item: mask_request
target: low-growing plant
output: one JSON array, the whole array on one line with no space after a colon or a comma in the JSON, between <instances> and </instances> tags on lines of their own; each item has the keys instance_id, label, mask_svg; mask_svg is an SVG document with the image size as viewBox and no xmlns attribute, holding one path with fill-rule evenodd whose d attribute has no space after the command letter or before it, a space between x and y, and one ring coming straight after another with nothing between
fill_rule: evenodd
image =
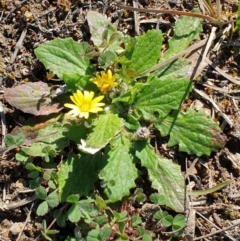
<instances>
[{"instance_id":1,"label":"low-growing plant","mask_svg":"<svg viewBox=\"0 0 240 241\"><path fill-rule=\"evenodd\" d=\"M51 209L55 208L54 216L59 226L64 226L67 220L76 224L76 236L72 240L82 240L79 229L88 240L106 240L114 234L115 240L127 240L129 234L126 233L126 222L130 222L126 211L119 212L111 209L110 205L130 196L133 188L137 186L135 181L141 176L141 170L146 170L151 186L158 193L150 197L161 205L166 206L178 212L184 212L185 184L179 165L164 157L151 143L156 134L168 138L168 147L178 145L179 151L200 156L209 154L224 146L225 140L217 123L203 112L181 106L191 91L192 84L188 77L191 65L186 59L179 58L150 73L147 71L154 66L167 60L174 55L186 49L193 40L197 38L202 28L201 19L182 16L176 23L173 36L169 41L169 48L165 53L161 53L163 34L160 30L150 30L141 36L134 37L124 36L99 13L88 11L87 20L90 29L92 45L86 42L77 42L70 38L64 39L59 38L42 44L34 50L36 55L43 65L64 82L70 95L65 93L65 88L56 88L42 82L24 84L11 89L5 93L5 98L10 104L23 111L38 116L28 120L25 126L15 129L8 138L12 140L9 146L20 145L22 150L16 155L17 160L24 162L30 171L31 187L36 189L36 195L42 201L37 210L38 215L44 215ZM145 240L151 240L151 233L140 227L141 219L137 214L131 221L131 225L139 231L134 235ZM174 232L178 228L182 229L184 225L178 223L177 216L170 222ZM145 194L141 192L132 195L132 199L145 201ZM34 163L34 157L42 157L41 167ZM26 140L16 140L17 133L22 133ZM93 193L97 181L99 197ZM29 146L29 136L35 136L35 140ZM55 209L59 204L66 204L61 209ZM69 113L63 114L64 105ZM161 214L157 218L164 224ZM42 232L46 238L48 233ZM117 230L113 230L117 225Z\"/></svg>"}]
</instances>

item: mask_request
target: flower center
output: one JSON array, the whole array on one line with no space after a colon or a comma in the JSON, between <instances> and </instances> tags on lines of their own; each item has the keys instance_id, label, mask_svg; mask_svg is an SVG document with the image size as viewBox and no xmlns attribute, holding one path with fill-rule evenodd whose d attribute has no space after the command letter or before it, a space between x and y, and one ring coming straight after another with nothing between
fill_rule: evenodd
<instances>
[{"instance_id":1,"label":"flower center","mask_svg":"<svg viewBox=\"0 0 240 241\"><path fill-rule=\"evenodd\" d=\"M90 108L90 103L88 102L84 102L81 106L80 108L82 112L89 112Z\"/></svg>"}]
</instances>

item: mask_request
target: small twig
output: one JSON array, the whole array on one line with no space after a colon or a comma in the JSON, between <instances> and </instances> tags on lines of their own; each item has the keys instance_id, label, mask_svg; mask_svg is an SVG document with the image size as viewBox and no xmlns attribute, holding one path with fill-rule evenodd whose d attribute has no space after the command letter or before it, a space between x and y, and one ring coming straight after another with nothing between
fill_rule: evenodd
<instances>
[{"instance_id":1,"label":"small twig","mask_svg":"<svg viewBox=\"0 0 240 241\"><path fill-rule=\"evenodd\" d=\"M139 13L136 11L134 11L134 21L135 33L136 35L140 35L139 26ZM138 0L133 0L133 7L137 8L138 6Z\"/></svg>"},{"instance_id":2,"label":"small twig","mask_svg":"<svg viewBox=\"0 0 240 241\"><path fill-rule=\"evenodd\" d=\"M199 95L204 99L210 102L215 109L219 112L224 119L229 125L231 128L233 125L233 123L232 122L227 115L223 113L215 102L207 95L203 92L199 90L194 87L193 88L193 92L194 92Z\"/></svg>"},{"instance_id":3,"label":"small twig","mask_svg":"<svg viewBox=\"0 0 240 241\"><path fill-rule=\"evenodd\" d=\"M205 61L214 69L220 74L227 79L235 84L240 85L240 81L237 80L223 71L218 67L211 61L207 58L205 58Z\"/></svg>"},{"instance_id":4,"label":"small twig","mask_svg":"<svg viewBox=\"0 0 240 241\"><path fill-rule=\"evenodd\" d=\"M29 197L18 202L9 203L9 204L4 203L0 203L0 209L4 210L8 210L17 208L21 206L23 206L31 202L32 202L38 198L34 195L30 197Z\"/></svg>"},{"instance_id":5,"label":"small twig","mask_svg":"<svg viewBox=\"0 0 240 241\"><path fill-rule=\"evenodd\" d=\"M208 222L217 229L220 230L222 230L220 228L208 219L204 216L198 212L196 213L202 218ZM226 236L233 241L237 241L237 240L225 233L224 236Z\"/></svg>"},{"instance_id":6,"label":"small twig","mask_svg":"<svg viewBox=\"0 0 240 241\"><path fill-rule=\"evenodd\" d=\"M20 232L18 235L17 239L15 240L18 241L19 241L21 237L23 231L27 223L29 222L30 218L30 217L34 203L33 202L29 211L26 219Z\"/></svg>"},{"instance_id":7,"label":"small twig","mask_svg":"<svg viewBox=\"0 0 240 241\"><path fill-rule=\"evenodd\" d=\"M120 8L127 9L127 10L143 12L156 13L162 13L169 14L182 15L186 16L195 17L210 21L211 22L215 25L217 26L221 26L223 23L222 24L219 20L209 16L201 14L189 12L182 11L170 10L164 10L150 9L146 9L136 8L128 6L117 4L116 5Z\"/></svg>"},{"instance_id":8,"label":"small twig","mask_svg":"<svg viewBox=\"0 0 240 241\"><path fill-rule=\"evenodd\" d=\"M240 222L239 222L235 223L235 224L225 228L219 230L215 232L213 232L209 234L192 239L195 240L193 241L204 239L210 237L211 237L222 232L224 232L236 226L240 225Z\"/></svg>"},{"instance_id":9,"label":"small twig","mask_svg":"<svg viewBox=\"0 0 240 241\"><path fill-rule=\"evenodd\" d=\"M24 38L25 38L27 32L27 28L25 28L22 32L22 33L16 45L15 50L11 58L10 63L13 64L15 60L18 53L18 52L22 46Z\"/></svg>"}]
</instances>

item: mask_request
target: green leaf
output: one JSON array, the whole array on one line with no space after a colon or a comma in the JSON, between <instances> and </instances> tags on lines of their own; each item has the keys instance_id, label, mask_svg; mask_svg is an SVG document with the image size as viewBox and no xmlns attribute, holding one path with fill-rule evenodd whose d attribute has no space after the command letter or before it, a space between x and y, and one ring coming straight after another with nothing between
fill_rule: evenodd
<instances>
[{"instance_id":1,"label":"green leaf","mask_svg":"<svg viewBox=\"0 0 240 241\"><path fill-rule=\"evenodd\" d=\"M136 37L136 42L133 48L130 52L131 56L127 56L128 59L131 59L131 61L125 68L129 69L137 73L140 73L152 67L157 64L158 59L159 61L162 44L162 32L159 30L149 30L147 33L141 36Z\"/></svg>"},{"instance_id":2,"label":"green leaf","mask_svg":"<svg viewBox=\"0 0 240 241\"><path fill-rule=\"evenodd\" d=\"M61 202L65 202L69 195L77 195L81 196L86 195L94 188L94 182L98 179L97 172L99 163L101 159L99 154L91 155L84 154L80 156L81 155L70 154L66 161L61 163L58 174L57 173L58 178L59 188L59 194Z\"/></svg>"},{"instance_id":3,"label":"green leaf","mask_svg":"<svg viewBox=\"0 0 240 241\"><path fill-rule=\"evenodd\" d=\"M136 155L140 160L142 165L147 168L150 181L152 182L152 187L157 190L160 194L164 195L166 201L166 205L174 210L178 212L183 212L184 210L185 194L184 196L185 188L185 184L184 179L179 166L175 164L170 160L161 158L155 153L153 149L149 144L142 142L138 142L136 145Z\"/></svg>"},{"instance_id":4,"label":"green leaf","mask_svg":"<svg viewBox=\"0 0 240 241\"><path fill-rule=\"evenodd\" d=\"M79 43L74 41L72 38L68 38L64 39L57 38L49 42L46 42L35 49L35 53L37 57L44 65L48 69L49 69L61 79L63 79L63 73L78 73L82 75L89 75L93 74L94 70L87 55L94 51L94 48L89 45L88 43L84 42Z\"/></svg>"},{"instance_id":5,"label":"green leaf","mask_svg":"<svg viewBox=\"0 0 240 241\"><path fill-rule=\"evenodd\" d=\"M117 222L123 222L127 220L127 216L128 214L126 210L122 211L124 212L119 213L115 211L113 211L113 215L116 219Z\"/></svg>"},{"instance_id":6,"label":"green leaf","mask_svg":"<svg viewBox=\"0 0 240 241\"><path fill-rule=\"evenodd\" d=\"M154 203L160 205L166 205L166 203L165 196L161 194L155 193L154 193L150 195L150 200Z\"/></svg>"},{"instance_id":7,"label":"green leaf","mask_svg":"<svg viewBox=\"0 0 240 241\"><path fill-rule=\"evenodd\" d=\"M37 197L38 198L42 200L46 200L47 196L47 193L45 188L41 186L37 188L36 187L35 193Z\"/></svg>"},{"instance_id":8,"label":"green leaf","mask_svg":"<svg viewBox=\"0 0 240 241\"><path fill-rule=\"evenodd\" d=\"M49 181L51 179L53 171L53 169L48 169L46 170L45 170L43 174L43 178L45 181Z\"/></svg>"},{"instance_id":9,"label":"green leaf","mask_svg":"<svg viewBox=\"0 0 240 241\"><path fill-rule=\"evenodd\" d=\"M28 174L29 179L30 178L35 179L39 177L39 172L35 171L31 172Z\"/></svg>"},{"instance_id":10,"label":"green leaf","mask_svg":"<svg viewBox=\"0 0 240 241\"><path fill-rule=\"evenodd\" d=\"M15 136L14 136L10 134L6 134L4 141L7 146L22 145L24 144L24 139L25 141L24 135L21 133L19 133Z\"/></svg>"},{"instance_id":11,"label":"green leaf","mask_svg":"<svg viewBox=\"0 0 240 241\"><path fill-rule=\"evenodd\" d=\"M152 238L150 234L144 233L142 240L143 241L152 241Z\"/></svg>"},{"instance_id":12,"label":"green leaf","mask_svg":"<svg viewBox=\"0 0 240 241\"><path fill-rule=\"evenodd\" d=\"M172 224L174 226L180 228L185 226L186 224L186 220L185 216L181 214L177 214L174 218Z\"/></svg>"},{"instance_id":13,"label":"green leaf","mask_svg":"<svg viewBox=\"0 0 240 241\"><path fill-rule=\"evenodd\" d=\"M191 90L191 86L192 86L191 82L187 79L183 78L178 80L169 78L162 80L158 79L157 77L153 77L150 81L148 85L141 89L136 97L135 96L134 104L136 111L142 113L144 119L149 120L154 113L158 112L162 118L169 114L170 110L179 109L180 106L183 100L185 100ZM137 85L133 88L138 88Z\"/></svg>"},{"instance_id":14,"label":"green leaf","mask_svg":"<svg viewBox=\"0 0 240 241\"><path fill-rule=\"evenodd\" d=\"M95 85L91 82L89 81L92 76L88 75L83 75L79 73L76 73L73 72L69 73L64 73L63 75L63 79L67 87L68 91L73 93L77 91L77 90L81 90L82 91L87 89L89 91L94 91L94 93L97 89Z\"/></svg>"},{"instance_id":15,"label":"green leaf","mask_svg":"<svg viewBox=\"0 0 240 241\"><path fill-rule=\"evenodd\" d=\"M51 124L46 126L46 127L41 129L38 133L38 134L37 138L41 139L42 137L42 141L36 142L31 145L28 150L28 155L33 156L37 156L44 157L50 153L54 153L62 151L64 147L68 146L69 144L69 140L65 137L64 132L63 124L62 124L58 122Z\"/></svg>"},{"instance_id":16,"label":"green leaf","mask_svg":"<svg viewBox=\"0 0 240 241\"><path fill-rule=\"evenodd\" d=\"M163 79L172 78L170 79L188 78L191 72L192 67L190 62L188 60L181 58L167 64L153 72L152 75L153 75L159 78Z\"/></svg>"},{"instance_id":17,"label":"green leaf","mask_svg":"<svg viewBox=\"0 0 240 241\"><path fill-rule=\"evenodd\" d=\"M110 51L107 51L103 53L99 56L98 60L99 66L100 66L105 69L114 64L115 55L114 53Z\"/></svg>"},{"instance_id":18,"label":"green leaf","mask_svg":"<svg viewBox=\"0 0 240 241\"><path fill-rule=\"evenodd\" d=\"M51 235L58 234L59 232L59 230L48 230L46 233L46 234Z\"/></svg>"},{"instance_id":19,"label":"green leaf","mask_svg":"<svg viewBox=\"0 0 240 241\"><path fill-rule=\"evenodd\" d=\"M106 159L107 165L100 171L99 175L100 179L106 183L106 187L104 190L105 193L112 202L115 202L120 200L125 196L129 195L130 189L136 186L135 180L138 176L137 170L134 163L134 157L130 151L131 145L130 143L122 143L120 139L121 138L117 138L117 142L112 149L108 148L106 151L104 158Z\"/></svg>"},{"instance_id":20,"label":"green leaf","mask_svg":"<svg viewBox=\"0 0 240 241\"><path fill-rule=\"evenodd\" d=\"M125 127L129 129L130 130L138 130L136 129L140 128L140 124L137 119L133 116L132 115L128 115L126 118L126 122L124 123Z\"/></svg>"},{"instance_id":21,"label":"green leaf","mask_svg":"<svg viewBox=\"0 0 240 241\"><path fill-rule=\"evenodd\" d=\"M168 227L172 225L173 219L172 215L168 215L164 217L161 219L161 222L164 227Z\"/></svg>"},{"instance_id":22,"label":"green leaf","mask_svg":"<svg viewBox=\"0 0 240 241\"><path fill-rule=\"evenodd\" d=\"M97 118L94 120L93 125L94 126L86 141L87 145L87 147L96 148L102 148L108 144L111 140L113 138L122 130L123 124L123 119L119 118L116 114L107 113L102 115L101 115Z\"/></svg>"},{"instance_id":23,"label":"green leaf","mask_svg":"<svg viewBox=\"0 0 240 241\"><path fill-rule=\"evenodd\" d=\"M48 205L46 201L45 201L41 203L38 207L36 212L38 216L44 216L48 211Z\"/></svg>"},{"instance_id":24,"label":"green leaf","mask_svg":"<svg viewBox=\"0 0 240 241\"><path fill-rule=\"evenodd\" d=\"M114 52L121 53L123 50L120 46L121 41L122 37L122 33L117 31L116 27L110 24L106 17L99 13L95 11L88 11L86 18L87 19L90 30L91 36L91 40L93 41L94 45L98 47L100 51L101 52L109 50Z\"/></svg>"},{"instance_id":25,"label":"green leaf","mask_svg":"<svg viewBox=\"0 0 240 241\"><path fill-rule=\"evenodd\" d=\"M193 196L206 195L210 193L213 193L228 185L232 183L232 180L227 180L211 188L210 188L203 190L199 190L191 191L189 192L188 190L187 194Z\"/></svg>"},{"instance_id":26,"label":"green leaf","mask_svg":"<svg viewBox=\"0 0 240 241\"><path fill-rule=\"evenodd\" d=\"M66 202L71 203L77 203L79 199L79 195L69 195L71 196L67 197Z\"/></svg>"},{"instance_id":27,"label":"green leaf","mask_svg":"<svg viewBox=\"0 0 240 241\"><path fill-rule=\"evenodd\" d=\"M182 214L178 214L174 217L172 225L172 230L174 233L174 235L179 237L182 236L183 232L183 228L184 228L186 224L186 220L184 216Z\"/></svg>"},{"instance_id":28,"label":"green leaf","mask_svg":"<svg viewBox=\"0 0 240 241\"><path fill-rule=\"evenodd\" d=\"M49 207L54 208L57 206L58 206L59 202L59 198L57 193L55 192L53 192L49 194L46 199L47 203L48 203Z\"/></svg>"},{"instance_id":29,"label":"green leaf","mask_svg":"<svg viewBox=\"0 0 240 241\"><path fill-rule=\"evenodd\" d=\"M88 233L87 240L88 241L100 241L101 239L99 235L99 231L97 230L92 230Z\"/></svg>"},{"instance_id":30,"label":"green leaf","mask_svg":"<svg viewBox=\"0 0 240 241\"><path fill-rule=\"evenodd\" d=\"M70 222L75 223L79 221L81 217L81 212L77 204L73 204L70 208L67 213L69 221L72 221Z\"/></svg>"},{"instance_id":31,"label":"green leaf","mask_svg":"<svg viewBox=\"0 0 240 241\"><path fill-rule=\"evenodd\" d=\"M95 11L88 11L86 18L87 19L90 30L91 36L91 40L93 41L94 45L100 47L98 46L102 45L104 39L110 38L110 34L111 35L116 32L117 32L117 29L110 24L106 17L99 13ZM105 35L106 35L106 37L102 36Z\"/></svg>"},{"instance_id":32,"label":"green leaf","mask_svg":"<svg viewBox=\"0 0 240 241\"><path fill-rule=\"evenodd\" d=\"M26 165L26 169L32 171L36 171L40 173L43 172L43 169L37 166L36 167L33 163L29 163Z\"/></svg>"},{"instance_id":33,"label":"green leaf","mask_svg":"<svg viewBox=\"0 0 240 241\"><path fill-rule=\"evenodd\" d=\"M202 30L202 19L194 17L185 16L181 16L176 22L175 24L174 31L174 35L169 41L169 49L164 53L164 57L162 59L161 57L161 62L167 59L175 54L177 54L186 49L190 44L193 40L197 38L199 34Z\"/></svg>"},{"instance_id":34,"label":"green leaf","mask_svg":"<svg viewBox=\"0 0 240 241\"><path fill-rule=\"evenodd\" d=\"M57 183L54 181L52 180L51 179L48 183L49 188L53 189L57 189Z\"/></svg>"},{"instance_id":35,"label":"green leaf","mask_svg":"<svg viewBox=\"0 0 240 241\"><path fill-rule=\"evenodd\" d=\"M101 238L101 240L105 240L109 238L112 232L112 229L108 227L105 227L101 229L99 233L99 235Z\"/></svg>"},{"instance_id":36,"label":"green leaf","mask_svg":"<svg viewBox=\"0 0 240 241\"><path fill-rule=\"evenodd\" d=\"M162 136L171 135L168 144L170 146L179 145L180 151L184 151L190 154L196 154L197 156L206 155L210 155L211 152L223 147L225 144L226 140L225 136L221 134L221 131L217 123L210 118L202 111L197 112L192 109L188 109L186 113L176 112L157 123L154 124L160 132Z\"/></svg>"},{"instance_id":37,"label":"green leaf","mask_svg":"<svg viewBox=\"0 0 240 241\"><path fill-rule=\"evenodd\" d=\"M140 224L142 223L142 221L141 217L137 216L132 216L131 219L132 226L135 227Z\"/></svg>"},{"instance_id":38,"label":"green leaf","mask_svg":"<svg viewBox=\"0 0 240 241\"><path fill-rule=\"evenodd\" d=\"M88 130L84 124L84 122L78 123L72 121L64 125L64 130L65 128L64 134L68 139L73 141L77 143L79 143L80 139L86 139L88 131Z\"/></svg>"},{"instance_id":39,"label":"green leaf","mask_svg":"<svg viewBox=\"0 0 240 241\"><path fill-rule=\"evenodd\" d=\"M154 214L154 218L158 220L160 220L165 217L169 215L167 211L162 211L164 212L160 211L158 211Z\"/></svg>"}]
</instances>

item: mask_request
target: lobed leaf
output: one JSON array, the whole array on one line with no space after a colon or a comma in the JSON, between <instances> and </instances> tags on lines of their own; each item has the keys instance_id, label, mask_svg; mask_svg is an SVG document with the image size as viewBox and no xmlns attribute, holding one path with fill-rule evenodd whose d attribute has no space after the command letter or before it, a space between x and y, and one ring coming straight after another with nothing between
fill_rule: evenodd
<instances>
[{"instance_id":1,"label":"lobed leaf","mask_svg":"<svg viewBox=\"0 0 240 241\"><path fill-rule=\"evenodd\" d=\"M164 195L166 201L166 205L174 210L178 212L184 212L185 192L185 185L184 178L181 172L180 166L175 164L170 160L165 159L158 156L157 155L149 144L142 142L136 143L136 155L140 160L142 165L147 168L150 181L152 182L152 188L156 189L160 194Z\"/></svg>"},{"instance_id":2,"label":"lobed leaf","mask_svg":"<svg viewBox=\"0 0 240 241\"><path fill-rule=\"evenodd\" d=\"M217 123L210 118L202 111L197 112L192 109L188 109L187 113L176 112L155 124L155 125L160 132L162 136L171 135L168 144L170 146L179 145L179 150L187 152L189 154L196 154L197 156L206 155L210 155L211 152L223 147L225 144L226 140L225 136L221 134L221 131Z\"/></svg>"}]
</instances>

